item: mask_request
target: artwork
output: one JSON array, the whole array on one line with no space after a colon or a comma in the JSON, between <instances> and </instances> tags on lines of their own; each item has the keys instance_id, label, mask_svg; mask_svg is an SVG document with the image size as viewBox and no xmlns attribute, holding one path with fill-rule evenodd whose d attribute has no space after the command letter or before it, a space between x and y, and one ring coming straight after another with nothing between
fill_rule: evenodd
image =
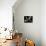
<instances>
[{"instance_id":1,"label":"artwork","mask_svg":"<svg viewBox=\"0 0 46 46\"><path fill-rule=\"evenodd\" d=\"M32 23L33 21L33 16L24 16L24 23Z\"/></svg>"}]
</instances>

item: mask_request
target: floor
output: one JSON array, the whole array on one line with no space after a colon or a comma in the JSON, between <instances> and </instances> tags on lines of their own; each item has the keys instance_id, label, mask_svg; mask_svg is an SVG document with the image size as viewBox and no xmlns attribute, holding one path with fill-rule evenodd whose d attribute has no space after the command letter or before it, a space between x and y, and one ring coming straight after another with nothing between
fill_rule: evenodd
<instances>
[{"instance_id":1,"label":"floor","mask_svg":"<svg viewBox=\"0 0 46 46\"><path fill-rule=\"evenodd\" d=\"M1 46L16 46L16 39L12 39L14 40L7 40L3 43L0 45ZM24 46L21 42L21 45L19 46ZM18 46L18 45L17 44L17 46Z\"/></svg>"},{"instance_id":2,"label":"floor","mask_svg":"<svg viewBox=\"0 0 46 46\"><path fill-rule=\"evenodd\" d=\"M15 39L11 40L6 40L6 42L2 43L0 46L16 46L15 41Z\"/></svg>"}]
</instances>

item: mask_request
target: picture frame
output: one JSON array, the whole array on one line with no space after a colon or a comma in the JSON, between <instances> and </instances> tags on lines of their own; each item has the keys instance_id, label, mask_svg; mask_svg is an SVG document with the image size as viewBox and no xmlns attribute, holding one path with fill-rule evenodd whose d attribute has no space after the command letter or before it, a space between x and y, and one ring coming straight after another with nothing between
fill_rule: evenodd
<instances>
[{"instance_id":1,"label":"picture frame","mask_svg":"<svg viewBox=\"0 0 46 46\"><path fill-rule=\"evenodd\" d=\"M33 21L33 16L24 16L24 23L32 23Z\"/></svg>"}]
</instances>

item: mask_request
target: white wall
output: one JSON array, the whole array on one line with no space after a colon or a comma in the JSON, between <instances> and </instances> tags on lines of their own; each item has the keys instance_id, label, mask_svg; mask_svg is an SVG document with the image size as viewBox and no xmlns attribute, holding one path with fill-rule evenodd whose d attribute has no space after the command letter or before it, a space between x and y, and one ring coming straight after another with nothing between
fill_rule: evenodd
<instances>
[{"instance_id":1,"label":"white wall","mask_svg":"<svg viewBox=\"0 0 46 46\"><path fill-rule=\"evenodd\" d=\"M41 44L42 44L42 46L46 46L46 0L41 0L41 2L40 2L40 0L32 0L32 1L31 0L27 3L27 1L23 3L22 1L21 5L18 5L18 7L16 7L16 5L14 5L14 9L15 11L14 12L15 14L14 15L15 15L15 26L19 32L23 32L24 36L27 36L26 34L28 34L28 39L31 36L32 39L34 37L34 40L37 42L37 45L39 46L38 44L40 43L40 40L39 43L37 41L41 39ZM30 24L28 23L28 24L24 23L24 18L23 18L25 15L30 15L31 16L32 15L34 18L33 18L34 21L33 21L33 24L32 23ZM39 34L38 35L36 34L38 31L40 34ZM41 7L40 7L40 3L41 3ZM41 25L41 28L40 28L40 25ZM40 13L42 14L40 15ZM40 35L42 36L40 37ZM40 8L42 8L40 9ZM39 20L41 20L39 21ZM29 35L31 35L29 36ZM31 1L31 2L30 1ZM35 4L34 4L35 3ZM35 8L36 8L36 9ZM41 11L41 12L40 12Z\"/></svg>"},{"instance_id":2,"label":"white wall","mask_svg":"<svg viewBox=\"0 0 46 46\"><path fill-rule=\"evenodd\" d=\"M13 4L17 1L15 0L0 0L0 27L6 27L10 29L12 28L12 8Z\"/></svg>"},{"instance_id":3,"label":"white wall","mask_svg":"<svg viewBox=\"0 0 46 46\"><path fill-rule=\"evenodd\" d=\"M46 0L42 0L41 3L41 16L42 14L41 19L41 36L42 40L41 38L42 42L42 46L46 46Z\"/></svg>"},{"instance_id":4,"label":"white wall","mask_svg":"<svg viewBox=\"0 0 46 46\"><path fill-rule=\"evenodd\" d=\"M16 7L18 8L14 7L13 11L14 9L15 22L15 26L18 31L18 32L22 32L23 33L25 38L28 37L26 38L31 39L35 41L36 45L37 46L41 46L41 0L23 0L23 2L19 5ZM24 16L33 16L33 23L24 23ZM15 4L14 6L16 6Z\"/></svg>"}]
</instances>

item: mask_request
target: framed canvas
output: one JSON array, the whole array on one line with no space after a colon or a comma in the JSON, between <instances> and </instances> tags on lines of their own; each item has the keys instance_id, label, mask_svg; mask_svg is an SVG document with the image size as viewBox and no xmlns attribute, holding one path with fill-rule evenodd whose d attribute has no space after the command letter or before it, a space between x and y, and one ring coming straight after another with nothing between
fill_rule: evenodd
<instances>
[{"instance_id":1,"label":"framed canvas","mask_svg":"<svg viewBox=\"0 0 46 46\"><path fill-rule=\"evenodd\" d=\"M33 21L33 16L24 16L24 23L32 23Z\"/></svg>"}]
</instances>

